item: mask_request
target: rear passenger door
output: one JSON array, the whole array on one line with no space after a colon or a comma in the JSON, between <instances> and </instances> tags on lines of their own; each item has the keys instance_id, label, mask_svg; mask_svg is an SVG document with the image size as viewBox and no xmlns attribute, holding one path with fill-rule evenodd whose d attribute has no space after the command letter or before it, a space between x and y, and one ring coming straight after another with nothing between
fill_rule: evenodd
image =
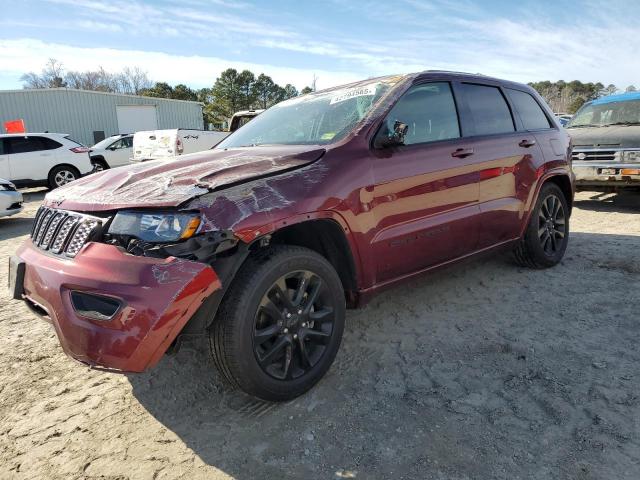
<instances>
[{"instance_id":1,"label":"rear passenger door","mask_svg":"<svg viewBox=\"0 0 640 480\"><path fill-rule=\"evenodd\" d=\"M57 163L57 158L55 150L62 145L58 142L46 137L29 135L12 137L6 139L8 144L9 162L12 175L15 180L33 180L35 181L46 180L49 172Z\"/></svg>"},{"instance_id":2,"label":"rear passenger door","mask_svg":"<svg viewBox=\"0 0 640 480\"><path fill-rule=\"evenodd\" d=\"M474 156L479 166L479 233L478 248L482 249L517 238L523 221L528 193L536 167L542 159L541 151L533 134L524 130L519 119L514 113L510 102L503 88L498 84L471 83L461 82L458 87L464 102L466 128L473 146Z\"/></svg>"}]
</instances>

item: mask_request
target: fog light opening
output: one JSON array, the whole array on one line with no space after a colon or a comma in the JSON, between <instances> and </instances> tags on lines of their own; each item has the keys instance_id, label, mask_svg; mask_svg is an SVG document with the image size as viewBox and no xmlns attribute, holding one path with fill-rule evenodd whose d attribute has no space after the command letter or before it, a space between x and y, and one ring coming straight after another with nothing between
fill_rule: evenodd
<instances>
[{"instance_id":1,"label":"fog light opening","mask_svg":"<svg viewBox=\"0 0 640 480\"><path fill-rule=\"evenodd\" d=\"M122 306L122 303L118 300L113 298L76 291L71 291L70 295L73 308L80 315L92 319L100 321L109 321L116 315Z\"/></svg>"}]
</instances>

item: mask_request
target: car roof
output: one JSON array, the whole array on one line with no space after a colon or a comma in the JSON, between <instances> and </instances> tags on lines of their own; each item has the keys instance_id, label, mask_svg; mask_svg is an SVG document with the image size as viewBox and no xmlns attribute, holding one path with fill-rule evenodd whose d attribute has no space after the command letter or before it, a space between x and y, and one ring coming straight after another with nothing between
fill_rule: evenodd
<instances>
[{"instance_id":1,"label":"car roof","mask_svg":"<svg viewBox=\"0 0 640 480\"><path fill-rule=\"evenodd\" d=\"M640 92L628 92L626 93L613 95L602 97L592 101L590 105L598 105L617 102L623 102L627 101L640 100Z\"/></svg>"},{"instance_id":2,"label":"car roof","mask_svg":"<svg viewBox=\"0 0 640 480\"><path fill-rule=\"evenodd\" d=\"M441 70L426 70L409 76L413 76L418 79L433 77L439 77L452 79L456 79L461 81L497 83L504 86L509 87L525 88L527 90L532 90L532 88L525 84L504 79L501 78L488 76L480 73L472 73L455 71Z\"/></svg>"},{"instance_id":3,"label":"car roof","mask_svg":"<svg viewBox=\"0 0 640 480\"><path fill-rule=\"evenodd\" d=\"M21 133L1 134L0 132L0 137L8 138L13 137L38 136L48 136L63 137L67 137L71 134L62 133L58 133L36 132L24 132L26 133Z\"/></svg>"}]
</instances>

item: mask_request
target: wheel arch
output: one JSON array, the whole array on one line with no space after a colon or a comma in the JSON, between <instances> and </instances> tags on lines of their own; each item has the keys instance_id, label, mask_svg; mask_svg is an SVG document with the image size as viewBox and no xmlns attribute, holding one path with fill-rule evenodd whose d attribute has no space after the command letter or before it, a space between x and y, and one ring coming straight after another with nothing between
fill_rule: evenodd
<instances>
[{"instance_id":1,"label":"wheel arch","mask_svg":"<svg viewBox=\"0 0 640 480\"><path fill-rule=\"evenodd\" d=\"M573 204L573 189L570 177L566 170L557 170L555 171L551 171L541 177L537 184L533 193L530 198L528 210L524 217L524 221L521 226L520 239L525 234L527 227L543 186L548 183L554 183L561 189L567 201L570 215Z\"/></svg>"},{"instance_id":2,"label":"wheel arch","mask_svg":"<svg viewBox=\"0 0 640 480\"><path fill-rule=\"evenodd\" d=\"M78 173L78 178L80 175L80 170L75 166L69 163L59 163L55 165L48 171L47 178L51 178L50 177L53 171L57 168L61 167L65 167L69 168Z\"/></svg>"},{"instance_id":3,"label":"wheel arch","mask_svg":"<svg viewBox=\"0 0 640 480\"><path fill-rule=\"evenodd\" d=\"M328 260L337 272L341 280L348 300L354 295L358 287L358 281L356 264L351 246L344 229L337 221L329 218L315 218L287 225L273 232L270 236L270 243L279 244L295 245L305 247L318 253Z\"/></svg>"},{"instance_id":4,"label":"wheel arch","mask_svg":"<svg viewBox=\"0 0 640 480\"><path fill-rule=\"evenodd\" d=\"M564 195L568 205L569 209L569 214L571 213L573 205L573 191L571 181L568 175L564 174L554 174L543 181L541 185L539 190L541 189L543 184L549 183L553 183L557 185L562 191ZM536 200L537 202L537 195Z\"/></svg>"},{"instance_id":5,"label":"wheel arch","mask_svg":"<svg viewBox=\"0 0 640 480\"><path fill-rule=\"evenodd\" d=\"M103 155L94 155L90 157L90 159L91 163L95 162L99 162L102 163L105 168L109 169L111 167L110 166L106 160Z\"/></svg>"}]
</instances>

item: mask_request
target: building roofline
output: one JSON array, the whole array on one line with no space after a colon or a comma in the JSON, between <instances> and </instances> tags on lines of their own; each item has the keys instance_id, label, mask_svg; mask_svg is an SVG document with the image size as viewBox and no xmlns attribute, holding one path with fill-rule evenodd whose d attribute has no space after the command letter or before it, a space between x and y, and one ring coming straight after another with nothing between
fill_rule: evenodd
<instances>
[{"instance_id":1,"label":"building roofline","mask_svg":"<svg viewBox=\"0 0 640 480\"><path fill-rule=\"evenodd\" d=\"M76 89L64 87L55 87L51 88L40 88L32 89L28 88L8 90L0 90L0 94L7 93L24 93L38 91L36 92L51 91L61 91L78 92L92 94L96 94L126 97L156 99L166 101L179 102L197 104L204 106L203 102L185 100L164 98L162 97L155 97L139 95L125 94L113 92L105 92L92 90Z\"/></svg>"}]
</instances>

